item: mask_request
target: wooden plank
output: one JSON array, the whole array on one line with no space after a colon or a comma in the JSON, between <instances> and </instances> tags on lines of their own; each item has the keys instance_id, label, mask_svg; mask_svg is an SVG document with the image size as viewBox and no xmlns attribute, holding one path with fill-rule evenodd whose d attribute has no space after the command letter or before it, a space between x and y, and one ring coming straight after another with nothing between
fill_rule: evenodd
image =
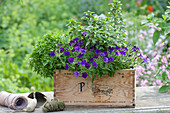
<instances>
[{"instance_id":1,"label":"wooden plank","mask_svg":"<svg viewBox=\"0 0 170 113\"><path fill-rule=\"evenodd\" d=\"M55 75L54 73L54 98L56 98L60 100L60 101L64 101L66 105L66 107L95 107L99 108L110 107L129 107L134 108L135 106L135 85L134 81L135 75L135 70L128 70L116 71L114 77L109 77L108 75L104 75L101 79L96 79L92 85L92 81L90 77L88 77L85 79L81 77L75 77L72 72L70 72L66 70L61 70L61 74L58 70Z\"/></svg>"},{"instance_id":2,"label":"wooden plank","mask_svg":"<svg viewBox=\"0 0 170 113\"><path fill-rule=\"evenodd\" d=\"M87 112L98 113L110 113L114 112L119 113L132 113L130 112L137 113L170 113L170 92L164 93L158 93L159 86L150 86L148 87L136 87L136 105L135 109L133 108L120 108L113 109L115 108L99 108L67 108L61 113L83 113ZM23 111L17 111L6 107L0 106L0 113L8 113L12 112L23 113ZM42 93L48 97L48 98L52 99L54 93L52 92L44 92ZM34 113L42 113L42 112L41 108L36 108ZM22 95L28 96L30 94L28 93L23 93ZM57 113L59 112L55 112L53 113Z\"/></svg>"}]
</instances>

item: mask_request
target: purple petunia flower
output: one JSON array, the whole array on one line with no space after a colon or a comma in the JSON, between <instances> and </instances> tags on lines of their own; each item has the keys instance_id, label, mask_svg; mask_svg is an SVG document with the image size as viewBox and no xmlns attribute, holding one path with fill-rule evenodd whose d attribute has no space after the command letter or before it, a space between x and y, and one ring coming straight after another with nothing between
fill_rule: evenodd
<instances>
[{"instance_id":1,"label":"purple petunia flower","mask_svg":"<svg viewBox=\"0 0 170 113\"><path fill-rule=\"evenodd\" d=\"M144 58L143 57L143 62L146 63L148 63L146 59Z\"/></svg>"},{"instance_id":2,"label":"purple petunia flower","mask_svg":"<svg viewBox=\"0 0 170 113\"><path fill-rule=\"evenodd\" d=\"M90 62L94 62L92 61L95 59L91 58L89 60Z\"/></svg>"},{"instance_id":3,"label":"purple petunia flower","mask_svg":"<svg viewBox=\"0 0 170 113\"><path fill-rule=\"evenodd\" d=\"M97 50L96 48L95 53L100 53L102 51L98 49Z\"/></svg>"},{"instance_id":4,"label":"purple petunia flower","mask_svg":"<svg viewBox=\"0 0 170 113\"><path fill-rule=\"evenodd\" d=\"M126 50L127 52L128 50L128 48L123 46L122 45L122 49Z\"/></svg>"},{"instance_id":5,"label":"purple petunia flower","mask_svg":"<svg viewBox=\"0 0 170 113\"><path fill-rule=\"evenodd\" d=\"M53 56L51 57L55 56L55 51L53 51L55 50L51 51L50 56Z\"/></svg>"},{"instance_id":6,"label":"purple petunia flower","mask_svg":"<svg viewBox=\"0 0 170 113\"><path fill-rule=\"evenodd\" d=\"M122 51L121 52L120 51L121 55L126 55L126 52Z\"/></svg>"},{"instance_id":7,"label":"purple petunia flower","mask_svg":"<svg viewBox=\"0 0 170 113\"><path fill-rule=\"evenodd\" d=\"M97 67L97 63L95 62L93 62L92 65L93 67Z\"/></svg>"},{"instance_id":8,"label":"purple petunia flower","mask_svg":"<svg viewBox=\"0 0 170 113\"><path fill-rule=\"evenodd\" d=\"M106 55L104 53L100 53L101 57L105 57Z\"/></svg>"},{"instance_id":9,"label":"purple petunia flower","mask_svg":"<svg viewBox=\"0 0 170 113\"><path fill-rule=\"evenodd\" d=\"M77 37L72 40L74 41L78 41L80 39Z\"/></svg>"},{"instance_id":10,"label":"purple petunia flower","mask_svg":"<svg viewBox=\"0 0 170 113\"><path fill-rule=\"evenodd\" d=\"M93 58L98 58L99 56L97 53L96 56L95 54Z\"/></svg>"},{"instance_id":11,"label":"purple petunia flower","mask_svg":"<svg viewBox=\"0 0 170 113\"><path fill-rule=\"evenodd\" d=\"M74 52L75 50L75 48L74 48L70 51Z\"/></svg>"},{"instance_id":12,"label":"purple petunia flower","mask_svg":"<svg viewBox=\"0 0 170 113\"><path fill-rule=\"evenodd\" d=\"M83 45L84 43L85 42L80 42L80 45Z\"/></svg>"},{"instance_id":13,"label":"purple petunia flower","mask_svg":"<svg viewBox=\"0 0 170 113\"><path fill-rule=\"evenodd\" d=\"M84 31L82 34L82 36L85 35L86 36L87 31Z\"/></svg>"},{"instance_id":14,"label":"purple petunia flower","mask_svg":"<svg viewBox=\"0 0 170 113\"><path fill-rule=\"evenodd\" d=\"M103 60L104 62L108 62L108 58L106 57L104 57Z\"/></svg>"},{"instance_id":15,"label":"purple petunia flower","mask_svg":"<svg viewBox=\"0 0 170 113\"><path fill-rule=\"evenodd\" d=\"M112 54L112 52L114 49L114 47L109 47L110 54L111 52Z\"/></svg>"},{"instance_id":16,"label":"purple petunia flower","mask_svg":"<svg viewBox=\"0 0 170 113\"><path fill-rule=\"evenodd\" d=\"M56 46L60 48L62 45L63 44L56 44L58 45Z\"/></svg>"},{"instance_id":17,"label":"purple petunia flower","mask_svg":"<svg viewBox=\"0 0 170 113\"><path fill-rule=\"evenodd\" d=\"M78 65L81 64L81 61L78 61Z\"/></svg>"},{"instance_id":18,"label":"purple petunia flower","mask_svg":"<svg viewBox=\"0 0 170 113\"><path fill-rule=\"evenodd\" d=\"M84 53L86 53L88 51L84 49L80 49L82 50L79 52Z\"/></svg>"},{"instance_id":19,"label":"purple petunia flower","mask_svg":"<svg viewBox=\"0 0 170 113\"><path fill-rule=\"evenodd\" d=\"M67 69L68 71L69 66L67 63L65 66L66 71Z\"/></svg>"},{"instance_id":20,"label":"purple petunia flower","mask_svg":"<svg viewBox=\"0 0 170 113\"><path fill-rule=\"evenodd\" d=\"M108 54L108 51L106 51L102 52L106 55Z\"/></svg>"},{"instance_id":21,"label":"purple petunia flower","mask_svg":"<svg viewBox=\"0 0 170 113\"><path fill-rule=\"evenodd\" d=\"M72 57L68 58L68 62L71 63L75 62L74 61L74 59L75 58Z\"/></svg>"},{"instance_id":22,"label":"purple petunia flower","mask_svg":"<svg viewBox=\"0 0 170 113\"><path fill-rule=\"evenodd\" d=\"M92 49L90 49L89 54L94 50Z\"/></svg>"},{"instance_id":23,"label":"purple petunia flower","mask_svg":"<svg viewBox=\"0 0 170 113\"><path fill-rule=\"evenodd\" d=\"M135 49L134 48L132 52L137 52L135 53L139 52Z\"/></svg>"},{"instance_id":24,"label":"purple petunia flower","mask_svg":"<svg viewBox=\"0 0 170 113\"><path fill-rule=\"evenodd\" d=\"M76 48L75 46L75 50L78 51L81 49L78 45Z\"/></svg>"},{"instance_id":25,"label":"purple petunia flower","mask_svg":"<svg viewBox=\"0 0 170 113\"><path fill-rule=\"evenodd\" d=\"M66 51L64 52L65 56L69 56L70 54L70 52L68 51Z\"/></svg>"},{"instance_id":26,"label":"purple petunia flower","mask_svg":"<svg viewBox=\"0 0 170 113\"><path fill-rule=\"evenodd\" d=\"M85 55L80 53L80 54L76 57L81 58Z\"/></svg>"},{"instance_id":27,"label":"purple petunia flower","mask_svg":"<svg viewBox=\"0 0 170 113\"><path fill-rule=\"evenodd\" d=\"M70 41L71 45L72 44L76 42L73 40Z\"/></svg>"},{"instance_id":28,"label":"purple petunia flower","mask_svg":"<svg viewBox=\"0 0 170 113\"><path fill-rule=\"evenodd\" d=\"M115 55L119 55L119 52L117 51L116 50Z\"/></svg>"},{"instance_id":29,"label":"purple petunia flower","mask_svg":"<svg viewBox=\"0 0 170 113\"><path fill-rule=\"evenodd\" d=\"M85 68L89 69L91 65L89 64L91 63L85 63Z\"/></svg>"},{"instance_id":30,"label":"purple petunia flower","mask_svg":"<svg viewBox=\"0 0 170 113\"><path fill-rule=\"evenodd\" d=\"M85 65L87 63L86 60L82 60L84 61L81 61L81 65Z\"/></svg>"},{"instance_id":31,"label":"purple petunia flower","mask_svg":"<svg viewBox=\"0 0 170 113\"><path fill-rule=\"evenodd\" d=\"M113 60L112 56L111 58L110 56L108 59L108 62L112 62Z\"/></svg>"},{"instance_id":32,"label":"purple petunia flower","mask_svg":"<svg viewBox=\"0 0 170 113\"><path fill-rule=\"evenodd\" d=\"M87 78L88 74L85 72L83 72L82 75L83 78Z\"/></svg>"},{"instance_id":33,"label":"purple petunia flower","mask_svg":"<svg viewBox=\"0 0 170 113\"><path fill-rule=\"evenodd\" d=\"M118 47L116 44L115 50L120 50L121 48L122 47Z\"/></svg>"},{"instance_id":34,"label":"purple petunia flower","mask_svg":"<svg viewBox=\"0 0 170 113\"><path fill-rule=\"evenodd\" d=\"M64 48L60 48L60 51L61 53L64 52Z\"/></svg>"},{"instance_id":35,"label":"purple petunia flower","mask_svg":"<svg viewBox=\"0 0 170 113\"><path fill-rule=\"evenodd\" d=\"M79 72L78 71L74 71L74 74L77 78L79 76Z\"/></svg>"}]
</instances>

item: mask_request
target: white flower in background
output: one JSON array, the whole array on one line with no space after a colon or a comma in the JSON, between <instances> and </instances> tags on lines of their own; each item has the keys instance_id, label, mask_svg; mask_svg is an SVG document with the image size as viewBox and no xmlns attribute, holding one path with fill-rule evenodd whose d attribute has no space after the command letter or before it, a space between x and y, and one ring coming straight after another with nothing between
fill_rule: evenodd
<instances>
[{"instance_id":1,"label":"white flower in background","mask_svg":"<svg viewBox=\"0 0 170 113\"><path fill-rule=\"evenodd\" d=\"M36 89L35 88L33 85L31 88L32 91Z\"/></svg>"}]
</instances>

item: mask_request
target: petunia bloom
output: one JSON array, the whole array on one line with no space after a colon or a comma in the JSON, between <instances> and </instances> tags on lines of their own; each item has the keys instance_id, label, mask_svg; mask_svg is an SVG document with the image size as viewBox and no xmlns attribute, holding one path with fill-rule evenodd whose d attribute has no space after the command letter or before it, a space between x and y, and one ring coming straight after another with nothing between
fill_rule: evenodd
<instances>
[{"instance_id":1,"label":"petunia bloom","mask_svg":"<svg viewBox=\"0 0 170 113\"><path fill-rule=\"evenodd\" d=\"M88 74L85 72L83 72L82 75L83 78L87 78Z\"/></svg>"},{"instance_id":2,"label":"petunia bloom","mask_svg":"<svg viewBox=\"0 0 170 113\"><path fill-rule=\"evenodd\" d=\"M85 31L81 34L84 35L86 36L87 31Z\"/></svg>"},{"instance_id":3,"label":"petunia bloom","mask_svg":"<svg viewBox=\"0 0 170 113\"><path fill-rule=\"evenodd\" d=\"M65 56L69 56L70 54L70 52L68 51L66 51L64 52Z\"/></svg>"},{"instance_id":4,"label":"petunia bloom","mask_svg":"<svg viewBox=\"0 0 170 113\"><path fill-rule=\"evenodd\" d=\"M100 53L101 57L105 57L106 55L104 53Z\"/></svg>"},{"instance_id":5,"label":"petunia bloom","mask_svg":"<svg viewBox=\"0 0 170 113\"><path fill-rule=\"evenodd\" d=\"M78 65L81 64L81 61L78 61Z\"/></svg>"},{"instance_id":6,"label":"petunia bloom","mask_svg":"<svg viewBox=\"0 0 170 113\"><path fill-rule=\"evenodd\" d=\"M85 55L80 53L80 54L76 57L81 58Z\"/></svg>"},{"instance_id":7,"label":"petunia bloom","mask_svg":"<svg viewBox=\"0 0 170 113\"><path fill-rule=\"evenodd\" d=\"M123 46L122 45L122 49L126 50L127 52L128 50L128 48Z\"/></svg>"},{"instance_id":8,"label":"petunia bloom","mask_svg":"<svg viewBox=\"0 0 170 113\"><path fill-rule=\"evenodd\" d=\"M97 50L96 48L95 53L100 53L102 51L98 49Z\"/></svg>"},{"instance_id":9,"label":"petunia bloom","mask_svg":"<svg viewBox=\"0 0 170 113\"><path fill-rule=\"evenodd\" d=\"M78 45L76 48L75 46L75 50L78 51L81 49Z\"/></svg>"},{"instance_id":10,"label":"petunia bloom","mask_svg":"<svg viewBox=\"0 0 170 113\"><path fill-rule=\"evenodd\" d=\"M74 71L74 74L77 78L79 76L79 72L78 71Z\"/></svg>"},{"instance_id":11,"label":"petunia bloom","mask_svg":"<svg viewBox=\"0 0 170 113\"><path fill-rule=\"evenodd\" d=\"M106 55L108 54L108 51L106 51L102 52Z\"/></svg>"},{"instance_id":12,"label":"petunia bloom","mask_svg":"<svg viewBox=\"0 0 170 113\"><path fill-rule=\"evenodd\" d=\"M122 47L118 47L116 44L115 50L120 50L121 48Z\"/></svg>"},{"instance_id":13,"label":"petunia bloom","mask_svg":"<svg viewBox=\"0 0 170 113\"><path fill-rule=\"evenodd\" d=\"M86 60L82 60L84 61L81 61L81 65L85 65L87 63Z\"/></svg>"},{"instance_id":14,"label":"petunia bloom","mask_svg":"<svg viewBox=\"0 0 170 113\"><path fill-rule=\"evenodd\" d=\"M120 51L121 55L126 55L126 52L122 51L121 52Z\"/></svg>"},{"instance_id":15,"label":"petunia bloom","mask_svg":"<svg viewBox=\"0 0 170 113\"><path fill-rule=\"evenodd\" d=\"M90 62L94 62L92 61L95 59L91 58L89 60Z\"/></svg>"},{"instance_id":16,"label":"petunia bloom","mask_svg":"<svg viewBox=\"0 0 170 113\"><path fill-rule=\"evenodd\" d=\"M114 49L114 47L109 47L110 54L111 52L112 54L112 52Z\"/></svg>"},{"instance_id":17,"label":"petunia bloom","mask_svg":"<svg viewBox=\"0 0 170 113\"><path fill-rule=\"evenodd\" d=\"M98 58L99 56L97 53L96 56L95 54L93 58Z\"/></svg>"},{"instance_id":18,"label":"petunia bloom","mask_svg":"<svg viewBox=\"0 0 170 113\"><path fill-rule=\"evenodd\" d=\"M74 58L72 57L71 56L68 60L69 63L73 63L74 62Z\"/></svg>"},{"instance_id":19,"label":"petunia bloom","mask_svg":"<svg viewBox=\"0 0 170 113\"><path fill-rule=\"evenodd\" d=\"M75 48L74 48L70 51L74 52L75 50Z\"/></svg>"},{"instance_id":20,"label":"petunia bloom","mask_svg":"<svg viewBox=\"0 0 170 113\"><path fill-rule=\"evenodd\" d=\"M89 69L91 65L89 64L91 63L85 63L85 68Z\"/></svg>"},{"instance_id":21,"label":"petunia bloom","mask_svg":"<svg viewBox=\"0 0 170 113\"><path fill-rule=\"evenodd\" d=\"M69 66L67 63L65 66L66 71L67 69L68 71Z\"/></svg>"},{"instance_id":22,"label":"petunia bloom","mask_svg":"<svg viewBox=\"0 0 170 113\"><path fill-rule=\"evenodd\" d=\"M55 51L53 51L55 50L51 51L50 56L53 56L51 57L55 56Z\"/></svg>"},{"instance_id":23,"label":"petunia bloom","mask_svg":"<svg viewBox=\"0 0 170 113\"><path fill-rule=\"evenodd\" d=\"M104 57L103 60L104 62L108 62L108 58L106 57Z\"/></svg>"},{"instance_id":24,"label":"petunia bloom","mask_svg":"<svg viewBox=\"0 0 170 113\"><path fill-rule=\"evenodd\" d=\"M116 50L115 55L119 55L119 52L117 51Z\"/></svg>"},{"instance_id":25,"label":"petunia bloom","mask_svg":"<svg viewBox=\"0 0 170 113\"><path fill-rule=\"evenodd\" d=\"M92 65L93 67L97 67L97 63L95 62L93 62Z\"/></svg>"},{"instance_id":26,"label":"petunia bloom","mask_svg":"<svg viewBox=\"0 0 170 113\"><path fill-rule=\"evenodd\" d=\"M60 51L61 53L64 52L64 48L60 48Z\"/></svg>"},{"instance_id":27,"label":"petunia bloom","mask_svg":"<svg viewBox=\"0 0 170 113\"><path fill-rule=\"evenodd\" d=\"M88 50L83 49L79 52L84 53L88 52L86 51Z\"/></svg>"},{"instance_id":28,"label":"petunia bloom","mask_svg":"<svg viewBox=\"0 0 170 113\"><path fill-rule=\"evenodd\" d=\"M78 41L80 39L77 37L72 40L74 41Z\"/></svg>"},{"instance_id":29,"label":"petunia bloom","mask_svg":"<svg viewBox=\"0 0 170 113\"><path fill-rule=\"evenodd\" d=\"M113 60L112 56L111 58L110 56L108 59L108 62L112 62Z\"/></svg>"}]
</instances>

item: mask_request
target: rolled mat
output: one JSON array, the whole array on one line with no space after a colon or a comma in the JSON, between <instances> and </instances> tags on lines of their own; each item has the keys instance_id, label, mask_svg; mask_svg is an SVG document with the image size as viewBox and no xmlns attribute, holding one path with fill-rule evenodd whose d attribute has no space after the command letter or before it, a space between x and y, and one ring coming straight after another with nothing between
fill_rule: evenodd
<instances>
[{"instance_id":1,"label":"rolled mat","mask_svg":"<svg viewBox=\"0 0 170 113\"><path fill-rule=\"evenodd\" d=\"M21 110L25 108L27 106L28 102L27 98L21 95L9 93L5 91L1 91L3 92L0 92L0 105L9 107L9 108L17 110Z\"/></svg>"}]
</instances>

